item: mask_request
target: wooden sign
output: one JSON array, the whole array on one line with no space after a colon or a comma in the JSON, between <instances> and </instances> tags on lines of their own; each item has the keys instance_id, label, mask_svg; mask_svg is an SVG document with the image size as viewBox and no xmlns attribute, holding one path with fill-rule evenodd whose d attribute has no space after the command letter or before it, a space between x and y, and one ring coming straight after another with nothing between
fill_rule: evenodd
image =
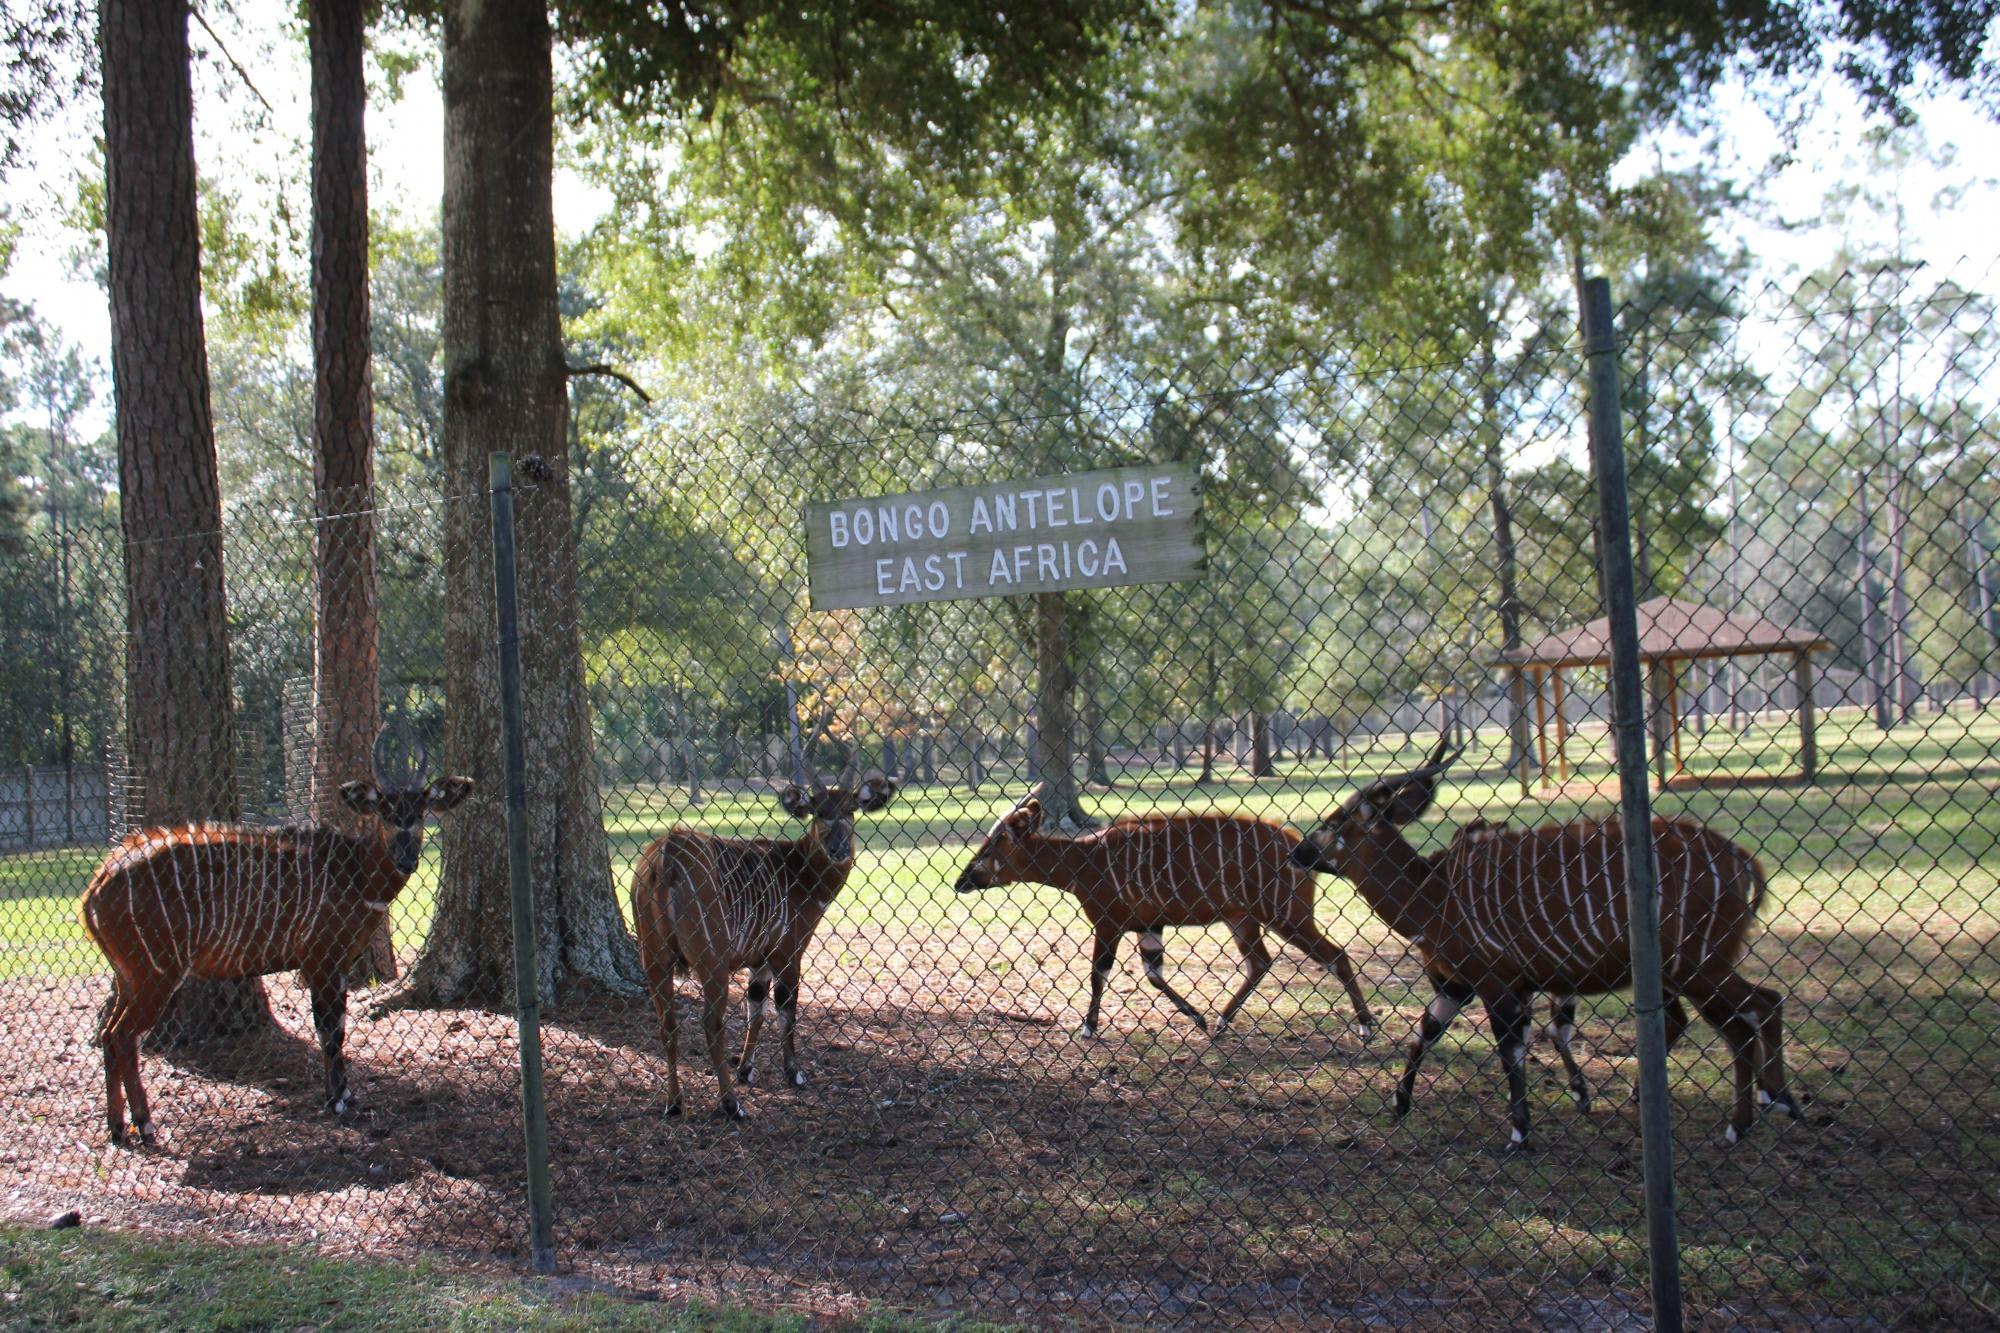
<instances>
[{"instance_id":1,"label":"wooden sign","mask_svg":"<svg viewBox=\"0 0 2000 1333\"><path fill-rule=\"evenodd\" d=\"M1194 469L1184 464L1102 470L1066 476L977 484L916 493L813 503L806 510L811 605L816 611L1181 581L1198 576L1202 559Z\"/></svg>"}]
</instances>

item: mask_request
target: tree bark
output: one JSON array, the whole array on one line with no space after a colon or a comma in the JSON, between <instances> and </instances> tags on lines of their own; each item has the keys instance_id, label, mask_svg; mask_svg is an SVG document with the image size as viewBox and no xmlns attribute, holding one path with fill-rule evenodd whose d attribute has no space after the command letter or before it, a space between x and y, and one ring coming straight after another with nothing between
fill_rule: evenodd
<instances>
[{"instance_id":1,"label":"tree bark","mask_svg":"<svg viewBox=\"0 0 2000 1333\"><path fill-rule=\"evenodd\" d=\"M1518 649L1523 642L1517 551L1499 436L1492 423L1497 407L1497 389L1491 384L1493 349L1488 342L1482 394L1484 447L1483 454L1495 535L1498 588L1498 612L1502 628L1503 650ZM1529 727L1524 685L1517 671L1508 692L1512 706L1509 725L1512 752L1509 763L1526 794L1530 762Z\"/></svg>"},{"instance_id":2,"label":"tree bark","mask_svg":"<svg viewBox=\"0 0 2000 1333\"><path fill-rule=\"evenodd\" d=\"M1065 593L1055 592L1034 595L1036 666L1036 720L1032 735L1031 770L1035 781L1044 785L1041 802L1056 826L1070 828L1084 827L1093 823L1081 808L1075 769L1075 673L1071 650L1071 631Z\"/></svg>"},{"instance_id":3,"label":"tree bark","mask_svg":"<svg viewBox=\"0 0 2000 1333\"><path fill-rule=\"evenodd\" d=\"M314 731L309 803L313 820L359 833L369 821L338 798L340 784L371 774L371 749L381 713L373 539L372 406L364 65L365 19L362 0L308 0L312 111L312 320L315 376L313 441L315 518ZM386 916L351 979L360 984L397 976L391 924Z\"/></svg>"},{"instance_id":4,"label":"tree bark","mask_svg":"<svg viewBox=\"0 0 2000 1333\"><path fill-rule=\"evenodd\" d=\"M1889 528L1889 596L1888 619L1889 660L1896 721L1907 724L1914 717L1920 690L1917 666L1911 648L1910 614L1911 606L1907 591L1908 548L1902 475L1892 462L1885 497L1885 518Z\"/></svg>"},{"instance_id":5,"label":"tree bark","mask_svg":"<svg viewBox=\"0 0 2000 1333\"><path fill-rule=\"evenodd\" d=\"M1877 609L1879 601L1871 543L1873 517L1868 494L1869 467L1865 463L1858 469L1857 492L1859 514L1856 539L1857 581L1860 597L1860 628L1862 640L1863 668L1869 681L1874 719L1879 730L1886 732L1892 728L1888 696L1888 674L1885 667L1881 642L1877 632Z\"/></svg>"},{"instance_id":6,"label":"tree bark","mask_svg":"<svg viewBox=\"0 0 2000 1333\"><path fill-rule=\"evenodd\" d=\"M1996 656L1996 646L2000 646L2000 625L1996 625L1994 614L1994 597L1989 575L1989 564L1980 512L1973 497L1969 495L1961 503L1967 517L1961 520L1965 534L1976 622L1983 637L1972 674L1975 706L1979 705L1981 688L1986 675Z\"/></svg>"},{"instance_id":7,"label":"tree bark","mask_svg":"<svg viewBox=\"0 0 2000 1333\"><path fill-rule=\"evenodd\" d=\"M1276 771L1273 755L1270 714L1260 710L1254 710L1249 714L1250 752L1249 777L1259 779L1274 776Z\"/></svg>"},{"instance_id":8,"label":"tree bark","mask_svg":"<svg viewBox=\"0 0 2000 1333\"><path fill-rule=\"evenodd\" d=\"M105 135L107 260L127 608L126 667L127 742L140 820L153 825L241 816L233 753L233 692L225 598L220 494L200 296L200 263L186 0L103 0L99 13ZM239 1033L272 1021L260 980L186 984L148 1041L165 1046Z\"/></svg>"},{"instance_id":9,"label":"tree bark","mask_svg":"<svg viewBox=\"0 0 2000 1333\"><path fill-rule=\"evenodd\" d=\"M537 891L538 999L549 1004L565 982L583 981L637 994L642 975L610 881L583 678L576 607L577 573L566 444L567 380L559 316L552 204L553 116L550 30L540 0L454 0L443 7L443 85L446 125L443 223L445 404L443 442L448 496L485 495L489 450L512 452L517 463L516 542L521 569L519 617L526 735L530 875ZM515 996L489 505L456 500L446 506L446 763L449 771L474 776L479 786L442 831L442 872L435 923L409 978L405 998L416 1003L502 1003Z\"/></svg>"}]
</instances>

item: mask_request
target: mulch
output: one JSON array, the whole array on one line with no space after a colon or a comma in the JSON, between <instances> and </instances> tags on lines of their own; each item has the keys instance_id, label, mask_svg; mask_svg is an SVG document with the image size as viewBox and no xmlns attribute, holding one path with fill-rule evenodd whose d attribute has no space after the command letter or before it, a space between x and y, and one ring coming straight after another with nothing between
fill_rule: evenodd
<instances>
[{"instance_id":1,"label":"mulch","mask_svg":"<svg viewBox=\"0 0 2000 1333\"><path fill-rule=\"evenodd\" d=\"M1607 1023L1586 1031L1601 1108L1586 1119L1566 1110L1552 1053L1537 1065L1539 1156L1505 1155L1503 1111L1483 1032L1439 1049L1426 1069L1421 1115L1395 1127L1381 1111L1426 992L1399 947L1357 956L1375 981L1409 992L1371 1046L1362 1047L1337 984L1287 953L1225 1038L1202 1037L1122 963L1097 1042L1076 1039L1087 974L1075 940L1010 940L1002 966L957 942L828 933L816 944L799 1017L806 1088L780 1087L776 1026L768 1023L745 1123L718 1123L692 987L680 997L686 1117L665 1118L665 1061L650 1007L601 996L558 1004L543 1014L557 1244L563 1270L639 1297L742 1302L836 1318L878 1308L1080 1322L1475 1327L1617 1324L1644 1307L1636 1281L1591 1236L1637 1232L1636 1121L1623 1105L1631 1038ZM276 1243L376 1258L429 1255L465 1268L526 1271L522 1119L513 1016L477 1010L398 1010L370 1017L365 994L353 1002L348 1050L361 1110L342 1121L325 1114L305 997L289 976L268 979L280 1029L229 1049L145 1054L144 1071L164 1138L156 1149L110 1148L103 1129L101 1061L89 1041L103 979L32 980L0 984L0 1096L18 1127L0 1151L0 1213L31 1222L78 1208L88 1223L212 1241ZM1226 941L1206 953L1170 944L1175 981L1212 1012L1236 981ZM740 978L729 1037L740 1042Z\"/></svg>"}]
</instances>

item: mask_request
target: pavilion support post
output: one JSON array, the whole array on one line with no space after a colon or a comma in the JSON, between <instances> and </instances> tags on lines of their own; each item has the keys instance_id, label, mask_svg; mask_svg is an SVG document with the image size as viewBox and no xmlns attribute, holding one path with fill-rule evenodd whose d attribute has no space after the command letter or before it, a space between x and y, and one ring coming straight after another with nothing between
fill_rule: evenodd
<instances>
[{"instance_id":1,"label":"pavilion support post","mask_svg":"<svg viewBox=\"0 0 2000 1333\"><path fill-rule=\"evenodd\" d=\"M1540 785L1545 788L1549 785L1549 754L1547 740L1547 703L1545 689L1545 673L1538 667L1533 673L1536 739L1537 745L1538 776Z\"/></svg>"},{"instance_id":2,"label":"pavilion support post","mask_svg":"<svg viewBox=\"0 0 2000 1333\"><path fill-rule=\"evenodd\" d=\"M1674 777L1684 773L1684 764L1682 752L1682 738L1683 722L1680 689L1685 667L1681 662L1670 662L1668 666L1668 696L1667 723L1671 744Z\"/></svg>"},{"instance_id":3,"label":"pavilion support post","mask_svg":"<svg viewBox=\"0 0 2000 1333\"><path fill-rule=\"evenodd\" d=\"M1813 669L1809 650L1801 650L1794 655L1794 673L1799 695L1800 759L1803 783L1813 786L1817 777L1816 719L1813 692Z\"/></svg>"},{"instance_id":4,"label":"pavilion support post","mask_svg":"<svg viewBox=\"0 0 2000 1333\"><path fill-rule=\"evenodd\" d=\"M1669 757L1666 731L1668 700L1667 663L1662 659L1655 659L1647 664L1647 692L1651 715L1652 746L1654 753L1657 782L1663 790L1668 779L1667 768Z\"/></svg>"},{"instance_id":5,"label":"pavilion support post","mask_svg":"<svg viewBox=\"0 0 2000 1333\"><path fill-rule=\"evenodd\" d=\"M1566 784L1570 777L1566 754L1567 730L1562 669L1558 667L1552 671L1552 685L1557 744L1558 783Z\"/></svg>"},{"instance_id":6,"label":"pavilion support post","mask_svg":"<svg viewBox=\"0 0 2000 1333\"><path fill-rule=\"evenodd\" d=\"M1513 714L1510 724L1511 741L1515 754L1515 768L1522 798L1530 796L1530 778L1531 750L1527 734L1526 670L1518 668L1513 672L1512 691Z\"/></svg>"}]
</instances>

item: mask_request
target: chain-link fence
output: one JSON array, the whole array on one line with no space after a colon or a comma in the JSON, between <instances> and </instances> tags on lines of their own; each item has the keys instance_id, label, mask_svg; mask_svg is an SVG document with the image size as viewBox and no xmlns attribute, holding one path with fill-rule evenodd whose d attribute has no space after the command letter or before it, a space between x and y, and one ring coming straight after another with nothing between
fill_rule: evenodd
<instances>
[{"instance_id":1,"label":"chain-link fence","mask_svg":"<svg viewBox=\"0 0 2000 1333\"><path fill-rule=\"evenodd\" d=\"M1425 346L1340 353L1271 371L1228 359L982 393L949 420L903 420L826 400L517 462L523 784L511 849L487 493L371 509L366 529L237 512L225 536L234 710L127 723L125 587L116 528L70 523L8 551L11 661L0 804L7 1098L14 1202L168 1230L523 1258L527 1220L509 865L530 872L557 1257L613 1284L832 1309L864 1301L1045 1319L1598 1326L1643 1316L1647 1259L1614 761L1582 353L1573 315L1494 316ZM1667 988L1691 1021L1669 1057L1678 1233L1688 1308L1716 1323L1990 1323L2000 1302L2000 972L1993 949L2000 827L1993 319L1983 297L1921 271L1858 272L1768 301L1658 283L1619 311L1623 428L1649 716ZM989 496L1015 595L815 611L806 556L809 505L950 489ZM1181 582L1048 592L1084 566L1095 494L1054 481L1120 467L1193 476L1201 567ZM326 686L358 627L312 613L355 550L369 551L380 666L371 681ZM157 767L205 726L235 755L230 796L171 809ZM102 1021L121 1091L144 1076L158 1143L109 1149ZM953 575L848 529L881 598ZM358 1106L334 1116L319 1050L345 982L354 988L344 1054ZM265 970L270 1012L204 1003L203 974ZM658 1002L677 993L678 1103ZM150 590L146 615L170 618L198 600ZM225 827L106 839L194 816Z\"/></svg>"}]
</instances>

